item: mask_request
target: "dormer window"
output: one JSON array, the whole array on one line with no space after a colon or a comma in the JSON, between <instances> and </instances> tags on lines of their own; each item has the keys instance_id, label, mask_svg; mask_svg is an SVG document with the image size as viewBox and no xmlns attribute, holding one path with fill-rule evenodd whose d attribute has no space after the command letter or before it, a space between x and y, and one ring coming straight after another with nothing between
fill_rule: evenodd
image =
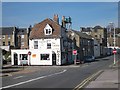
<instances>
[{"instance_id":1,"label":"dormer window","mask_svg":"<svg viewBox=\"0 0 120 90\"><path fill-rule=\"evenodd\" d=\"M51 35L52 33L52 29L48 23L44 29L44 34L47 35Z\"/></svg>"}]
</instances>

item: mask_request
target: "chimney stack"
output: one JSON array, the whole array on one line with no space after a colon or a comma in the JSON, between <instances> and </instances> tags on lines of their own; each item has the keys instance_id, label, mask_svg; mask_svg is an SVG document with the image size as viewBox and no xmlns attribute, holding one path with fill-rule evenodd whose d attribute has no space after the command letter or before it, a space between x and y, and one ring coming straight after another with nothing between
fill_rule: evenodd
<instances>
[{"instance_id":1,"label":"chimney stack","mask_svg":"<svg viewBox=\"0 0 120 90\"><path fill-rule=\"evenodd\" d=\"M62 16L62 27L66 27L65 20L65 16Z\"/></svg>"},{"instance_id":2,"label":"chimney stack","mask_svg":"<svg viewBox=\"0 0 120 90\"><path fill-rule=\"evenodd\" d=\"M54 14L53 20L59 24L59 21L58 14L56 14L58 15Z\"/></svg>"}]
</instances>

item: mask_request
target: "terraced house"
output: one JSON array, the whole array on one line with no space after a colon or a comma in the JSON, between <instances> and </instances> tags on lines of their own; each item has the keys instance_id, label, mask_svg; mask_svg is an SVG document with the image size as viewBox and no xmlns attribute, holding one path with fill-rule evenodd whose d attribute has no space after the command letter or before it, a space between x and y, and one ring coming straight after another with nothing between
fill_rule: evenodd
<instances>
[{"instance_id":1,"label":"terraced house","mask_svg":"<svg viewBox=\"0 0 120 90\"><path fill-rule=\"evenodd\" d=\"M0 43L1 41L0 46L1 48L6 50L9 51L10 47L15 47L16 45L16 37L15 39L16 35L15 33L16 31L16 27L3 27L1 28L0 29L1 33L0 34Z\"/></svg>"},{"instance_id":2,"label":"terraced house","mask_svg":"<svg viewBox=\"0 0 120 90\"><path fill-rule=\"evenodd\" d=\"M69 40L70 38L73 42L72 46L73 45L72 47L74 51L74 49L77 50L77 58L75 59L83 61L84 59L84 57L89 56L94 56L94 41L91 36L86 34L79 31L73 30L68 30L68 33L67 33ZM75 58L73 55L72 57L73 61Z\"/></svg>"},{"instance_id":3,"label":"terraced house","mask_svg":"<svg viewBox=\"0 0 120 90\"><path fill-rule=\"evenodd\" d=\"M0 37L0 43L1 41L0 46L2 49L5 49L9 51L12 47L13 50L13 48L22 49L28 49L29 47L28 48L29 41L30 27L28 28L24 28L10 27L2 27L1 29L0 27L1 32Z\"/></svg>"}]
</instances>

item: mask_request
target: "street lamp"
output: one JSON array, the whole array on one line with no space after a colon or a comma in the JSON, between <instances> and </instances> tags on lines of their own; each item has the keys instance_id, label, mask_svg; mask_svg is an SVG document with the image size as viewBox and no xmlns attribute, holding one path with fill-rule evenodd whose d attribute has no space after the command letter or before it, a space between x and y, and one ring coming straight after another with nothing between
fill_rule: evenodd
<instances>
[{"instance_id":1,"label":"street lamp","mask_svg":"<svg viewBox=\"0 0 120 90\"><path fill-rule=\"evenodd\" d=\"M115 49L115 24L112 22L108 23L110 24L110 29L113 28L114 32L114 44L113 42L114 46L114 51ZM114 55L114 66L116 63L115 52Z\"/></svg>"},{"instance_id":2,"label":"street lamp","mask_svg":"<svg viewBox=\"0 0 120 90\"><path fill-rule=\"evenodd\" d=\"M88 41L88 53L90 56L90 43L89 45L90 41Z\"/></svg>"}]
</instances>

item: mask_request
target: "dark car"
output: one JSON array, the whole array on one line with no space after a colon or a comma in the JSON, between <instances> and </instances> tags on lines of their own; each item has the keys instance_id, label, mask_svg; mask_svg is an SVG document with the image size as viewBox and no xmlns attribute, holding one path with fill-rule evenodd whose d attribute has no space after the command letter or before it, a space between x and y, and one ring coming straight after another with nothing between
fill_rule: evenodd
<instances>
[{"instance_id":1,"label":"dark car","mask_svg":"<svg viewBox=\"0 0 120 90\"><path fill-rule=\"evenodd\" d=\"M94 56L85 56L84 59L85 62L91 62L95 60Z\"/></svg>"},{"instance_id":2,"label":"dark car","mask_svg":"<svg viewBox=\"0 0 120 90\"><path fill-rule=\"evenodd\" d=\"M85 62L82 60L78 60L77 58L76 63L77 64L83 64Z\"/></svg>"}]
</instances>

